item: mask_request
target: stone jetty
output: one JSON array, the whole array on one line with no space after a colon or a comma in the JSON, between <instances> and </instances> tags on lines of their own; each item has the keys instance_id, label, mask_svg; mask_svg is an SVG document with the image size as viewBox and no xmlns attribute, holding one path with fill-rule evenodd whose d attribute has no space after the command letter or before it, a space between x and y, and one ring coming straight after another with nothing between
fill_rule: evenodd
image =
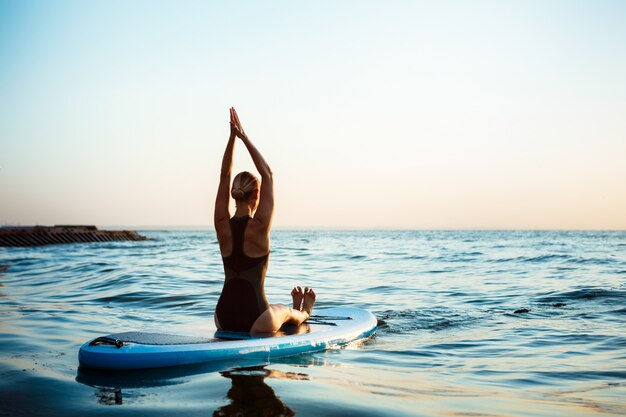
<instances>
[{"instance_id":1,"label":"stone jetty","mask_svg":"<svg viewBox=\"0 0 626 417\"><path fill-rule=\"evenodd\" d=\"M146 240L146 237L139 235L136 231L119 230L121 231L102 230L98 230L96 226L90 225L57 225L55 226L1 227L0 229L0 247L18 247L39 246L51 244L61 244L87 242L126 241L139 241Z\"/></svg>"}]
</instances>

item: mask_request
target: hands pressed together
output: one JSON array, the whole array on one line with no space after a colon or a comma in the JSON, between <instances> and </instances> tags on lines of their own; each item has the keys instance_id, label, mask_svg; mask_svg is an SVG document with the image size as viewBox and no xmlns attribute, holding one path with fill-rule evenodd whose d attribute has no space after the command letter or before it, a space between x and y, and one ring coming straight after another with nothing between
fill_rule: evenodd
<instances>
[{"instance_id":1,"label":"hands pressed together","mask_svg":"<svg viewBox=\"0 0 626 417\"><path fill-rule=\"evenodd\" d=\"M240 138L250 154L257 170L260 174L262 178L271 179L272 172L269 166L256 147L252 143L246 134L242 126L236 111L232 106L229 110L230 112L230 135L225 156L226 158L223 166L227 174L232 164L232 155L236 137Z\"/></svg>"},{"instance_id":2,"label":"hands pressed together","mask_svg":"<svg viewBox=\"0 0 626 417\"><path fill-rule=\"evenodd\" d=\"M240 121L234 107L230 107L230 137L232 138L237 137L241 139L248 139L244 131Z\"/></svg>"}]
</instances>

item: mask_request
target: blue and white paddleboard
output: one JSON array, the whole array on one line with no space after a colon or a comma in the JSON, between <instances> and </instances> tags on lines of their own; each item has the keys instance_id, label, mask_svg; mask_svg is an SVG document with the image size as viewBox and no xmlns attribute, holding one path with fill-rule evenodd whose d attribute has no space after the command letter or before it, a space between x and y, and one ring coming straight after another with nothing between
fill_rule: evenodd
<instances>
[{"instance_id":1,"label":"blue and white paddleboard","mask_svg":"<svg viewBox=\"0 0 626 417\"><path fill-rule=\"evenodd\" d=\"M129 332L113 334L96 338L82 345L79 352L79 362L82 367L101 369L120 370L141 369L196 364L213 361L240 359L268 359L324 350L330 347L344 345L352 341L368 337L376 331L377 320L369 311L357 308L330 308L315 310L314 314L308 322L300 326L286 326L274 336L255 336L245 333L218 331L209 337L139 332Z\"/></svg>"}]
</instances>

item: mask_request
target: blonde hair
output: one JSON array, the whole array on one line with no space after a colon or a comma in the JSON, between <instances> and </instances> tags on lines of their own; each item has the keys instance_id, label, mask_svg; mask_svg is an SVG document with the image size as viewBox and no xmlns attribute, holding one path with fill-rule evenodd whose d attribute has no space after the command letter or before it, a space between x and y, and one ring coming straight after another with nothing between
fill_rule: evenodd
<instances>
[{"instance_id":1,"label":"blonde hair","mask_svg":"<svg viewBox=\"0 0 626 417\"><path fill-rule=\"evenodd\" d=\"M254 191L259 189L260 184L258 179L254 175L247 171L243 171L235 176L232 186L231 191L231 195L235 201L244 201L248 200Z\"/></svg>"}]
</instances>

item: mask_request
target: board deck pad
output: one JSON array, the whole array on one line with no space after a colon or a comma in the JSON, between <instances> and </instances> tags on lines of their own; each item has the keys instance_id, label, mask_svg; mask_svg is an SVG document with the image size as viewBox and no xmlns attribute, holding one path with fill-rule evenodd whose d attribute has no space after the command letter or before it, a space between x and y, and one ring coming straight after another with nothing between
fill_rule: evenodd
<instances>
[{"instance_id":1,"label":"board deck pad","mask_svg":"<svg viewBox=\"0 0 626 417\"><path fill-rule=\"evenodd\" d=\"M82 367L101 369L141 369L185 365L222 360L252 359L282 357L323 350L333 346L341 346L358 339L368 337L376 331L377 320L371 313L363 309L342 307L316 310L316 314L301 326L285 325L275 334L254 334L238 332L217 331L212 334L184 335L137 331L120 332L94 338L83 345L79 351L79 362Z\"/></svg>"},{"instance_id":2,"label":"board deck pad","mask_svg":"<svg viewBox=\"0 0 626 417\"><path fill-rule=\"evenodd\" d=\"M148 345L170 345L187 344L210 343L216 342L220 340L219 338L211 337L204 337L169 334L134 331L117 333L102 337L102 339L109 339L116 340L123 343L134 343ZM97 341L98 339L93 340Z\"/></svg>"}]
</instances>

